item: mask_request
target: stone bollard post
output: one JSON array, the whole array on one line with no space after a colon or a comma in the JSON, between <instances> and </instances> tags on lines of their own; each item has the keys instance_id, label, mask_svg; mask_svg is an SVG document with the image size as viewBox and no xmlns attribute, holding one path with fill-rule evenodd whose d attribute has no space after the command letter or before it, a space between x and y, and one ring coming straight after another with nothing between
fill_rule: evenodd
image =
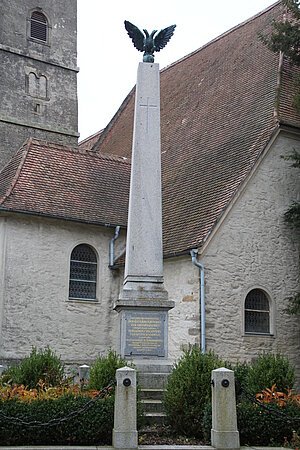
<instances>
[{"instance_id":1,"label":"stone bollard post","mask_svg":"<svg viewBox=\"0 0 300 450\"><path fill-rule=\"evenodd\" d=\"M128 367L124 367L116 371L116 380L117 382L115 398L114 417L114 426L112 438L113 447L119 449L132 449L138 447L137 418L136 403L136 371L133 369Z\"/></svg>"},{"instance_id":2,"label":"stone bollard post","mask_svg":"<svg viewBox=\"0 0 300 450\"><path fill-rule=\"evenodd\" d=\"M82 390L84 389L87 382L89 380L90 366L84 364L84 365L79 366L79 379L81 387L81 391Z\"/></svg>"},{"instance_id":3,"label":"stone bollard post","mask_svg":"<svg viewBox=\"0 0 300 450\"><path fill-rule=\"evenodd\" d=\"M212 418L211 441L212 446L218 449L240 449L239 434L237 428L236 403L235 392L234 372L225 368L220 368L212 371Z\"/></svg>"},{"instance_id":4,"label":"stone bollard post","mask_svg":"<svg viewBox=\"0 0 300 450\"><path fill-rule=\"evenodd\" d=\"M90 366L84 364L84 365L79 366L79 376L80 380L87 381L89 380L90 368Z\"/></svg>"}]
</instances>

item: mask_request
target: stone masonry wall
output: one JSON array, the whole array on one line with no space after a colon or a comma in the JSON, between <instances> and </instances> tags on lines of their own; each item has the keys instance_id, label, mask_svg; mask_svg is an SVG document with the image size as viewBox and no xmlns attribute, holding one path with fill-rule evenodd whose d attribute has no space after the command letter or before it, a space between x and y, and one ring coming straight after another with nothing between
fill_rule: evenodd
<instances>
[{"instance_id":1,"label":"stone masonry wall","mask_svg":"<svg viewBox=\"0 0 300 450\"><path fill-rule=\"evenodd\" d=\"M293 148L300 148L299 140L281 134L252 177L215 235L204 250L200 259L205 268L206 310L206 338L207 350L212 349L225 359L232 361L249 361L264 351L279 352L288 357L297 368L297 372L300 380L300 339L299 318L284 313L287 303L286 298L299 290L300 286L299 256L300 244L300 237L297 231L284 222L283 215L294 200L300 200L300 170L291 167L291 162L285 161L280 156L290 154ZM191 259L187 257L178 259L166 260L164 269L166 284L171 299L176 300L176 306L170 313L169 351L172 356L178 356L181 345L200 340L197 329L199 310L199 270L191 264ZM254 288L261 288L269 295L271 306L271 335L252 335L244 333L244 303L247 293Z\"/></svg>"},{"instance_id":2,"label":"stone masonry wall","mask_svg":"<svg viewBox=\"0 0 300 450\"><path fill-rule=\"evenodd\" d=\"M191 257L185 255L184 257L168 259L164 261L164 272L165 286L169 295L169 299L175 301L175 307L169 311L169 336L168 340L169 352L169 358L173 360L177 359L181 353L182 347L187 348L189 344L200 344L200 300L199 277L199 271L192 263Z\"/></svg>"},{"instance_id":3,"label":"stone masonry wall","mask_svg":"<svg viewBox=\"0 0 300 450\"><path fill-rule=\"evenodd\" d=\"M2 170L12 157L27 139L30 137L38 139L52 143L52 142L73 147L77 147L78 142L78 138L75 136L66 135L40 129L22 126L16 126L12 124L0 121L0 139L1 143L0 152L0 171Z\"/></svg>"},{"instance_id":4,"label":"stone masonry wall","mask_svg":"<svg viewBox=\"0 0 300 450\"><path fill-rule=\"evenodd\" d=\"M0 171L22 144L28 136L34 136L52 142L62 143L73 146L78 145L77 86L77 27L76 0L68 0L64 2L37 0L29 0L22 2L15 0L1 0L0 5L0 61L1 71L0 94ZM38 8L44 13L48 21L48 37L47 42L40 41L30 38L30 19L32 11Z\"/></svg>"},{"instance_id":5,"label":"stone masonry wall","mask_svg":"<svg viewBox=\"0 0 300 450\"><path fill-rule=\"evenodd\" d=\"M0 280L0 360L19 359L29 354L32 346L42 348L48 345L60 355L68 363L87 362L96 358L97 354L104 352L108 349L117 347L117 314L113 310L113 304L119 293L119 277L117 272L109 270L109 243L114 234L114 229L80 225L52 220L33 218L21 216L1 218L0 232L1 264L6 267ZM68 301L70 255L73 248L80 243L87 243L96 250L98 257L98 265L97 302L87 301Z\"/></svg>"},{"instance_id":6,"label":"stone masonry wall","mask_svg":"<svg viewBox=\"0 0 300 450\"><path fill-rule=\"evenodd\" d=\"M17 0L1 0L0 31L0 43L18 49L23 50L28 54L31 52L36 55L41 55L58 63L67 66L76 66L77 38L77 0L66 0L62 1L54 0L26 0L25 2ZM46 16L49 22L50 31L49 42L50 45L42 45L33 41L28 38L28 29L31 12L39 8Z\"/></svg>"}]
</instances>

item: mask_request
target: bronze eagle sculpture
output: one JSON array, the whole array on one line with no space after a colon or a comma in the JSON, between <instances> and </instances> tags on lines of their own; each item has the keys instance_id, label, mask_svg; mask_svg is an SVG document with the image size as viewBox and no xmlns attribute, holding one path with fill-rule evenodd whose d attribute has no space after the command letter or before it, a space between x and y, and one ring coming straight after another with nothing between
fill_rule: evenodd
<instances>
[{"instance_id":1,"label":"bronze eagle sculpture","mask_svg":"<svg viewBox=\"0 0 300 450\"><path fill-rule=\"evenodd\" d=\"M127 32L129 36L132 40L135 48L140 51L144 53L143 58L143 62L147 62L154 63L154 52L158 52L165 47L171 38L174 32L176 25L172 25L162 30L155 36L158 30L153 30L150 35L147 30L143 28L144 34L134 25L128 21L125 20L124 22Z\"/></svg>"}]
</instances>

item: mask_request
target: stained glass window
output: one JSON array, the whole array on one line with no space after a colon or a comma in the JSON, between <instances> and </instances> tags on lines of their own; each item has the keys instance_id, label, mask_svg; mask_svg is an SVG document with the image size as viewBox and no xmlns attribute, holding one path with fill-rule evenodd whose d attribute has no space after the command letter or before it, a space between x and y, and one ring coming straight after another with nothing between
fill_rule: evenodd
<instances>
[{"instance_id":1,"label":"stained glass window","mask_svg":"<svg viewBox=\"0 0 300 450\"><path fill-rule=\"evenodd\" d=\"M253 289L247 294L245 302L245 333L270 333L270 314L269 301L265 293L260 289Z\"/></svg>"},{"instance_id":2,"label":"stained glass window","mask_svg":"<svg viewBox=\"0 0 300 450\"><path fill-rule=\"evenodd\" d=\"M97 265L97 259L95 251L88 245L84 244L80 244L73 249L70 262L70 273L69 296L70 299L92 300L96 300Z\"/></svg>"}]
</instances>

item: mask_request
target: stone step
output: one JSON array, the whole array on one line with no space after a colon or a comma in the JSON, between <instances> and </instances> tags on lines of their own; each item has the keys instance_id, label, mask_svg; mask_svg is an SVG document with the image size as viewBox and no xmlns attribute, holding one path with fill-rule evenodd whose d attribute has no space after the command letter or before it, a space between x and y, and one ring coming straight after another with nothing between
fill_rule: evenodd
<instances>
[{"instance_id":1,"label":"stone step","mask_svg":"<svg viewBox=\"0 0 300 450\"><path fill-rule=\"evenodd\" d=\"M166 415L162 412L146 412L144 415L146 424L152 426L156 424L157 424L161 425L165 423Z\"/></svg>"},{"instance_id":2,"label":"stone step","mask_svg":"<svg viewBox=\"0 0 300 450\"><path fill-rule=\"evenodd\" d=\"M160 389L154 388L152 389L142 388L140 392L141 398L142 399L163 400L161 399L163 398L165 391L165 389Z\"/></svg>"},{"instance_id":3,"label":"stone step","mask_svg":"<svg viewBox=\"0 0 300 450\"><path fill-rule=\"evenodd\" d=\"M146 361L138 360L138 361L134 361L135 369L136 367L137 372L148 373L166 373L170 374L172 372L173 368L173 362L157 361L153 362L145 360Z\"/></svg>"},{"instance_id":4,"label":"stone step","mask_svg":"<svg viewBox=\"0 0 300 450\"><path fill-rule=\"evenodd\" d=\"M141 389L152 389L156 388L159 389L163 389L166 387L168 379L168 373L156 373L138 372L138 383Z\"/></svg>"},{"instance_id":5,"label":"stone step","mask_svg":"<svg viewBox=\"0 0 300 450\"><path fill-rule=\"evenodd\" d=\"M154 413L158 412L163 413L164 411L163 404L161 400L146 399L142 399L141 402L145 413Z\"/></svg>"}]
</instances>

